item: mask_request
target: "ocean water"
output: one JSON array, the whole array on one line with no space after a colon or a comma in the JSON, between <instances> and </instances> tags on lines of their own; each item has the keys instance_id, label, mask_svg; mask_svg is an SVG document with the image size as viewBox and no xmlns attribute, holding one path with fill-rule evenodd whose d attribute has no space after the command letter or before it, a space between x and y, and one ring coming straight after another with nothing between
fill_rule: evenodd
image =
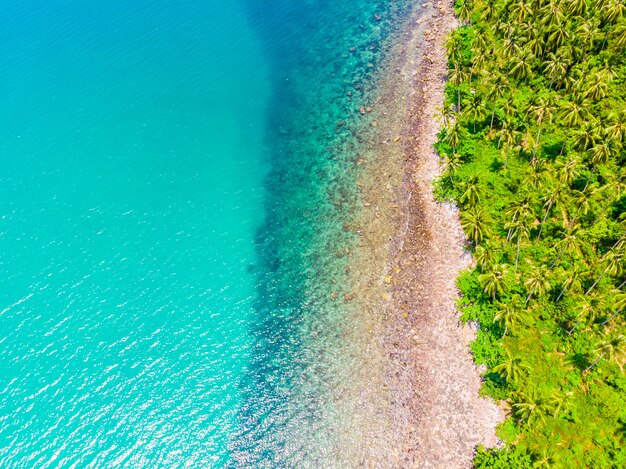
<instances>
[{"instance_id":1,"label":"ocean water","mask_svg":"<svg viewBox=\"0 0 626 469\"><path fill-rule=\"evenodd\" d=\"M335 385L337 356L332 351L341 340L342 305L329 299L329 288L341 295L348 259L340 254L355 245L354 235L344 227L358 215L358 194L355 187L359 108L370 94L386 44L409 2L388 0L355 2L259 0L150 0L98 2L91 0L6 0L0 13L0 346L0 468L88 467L322 467L342 449L333 446L342 418L327 398Z\"/></svg>"}]
</instances>

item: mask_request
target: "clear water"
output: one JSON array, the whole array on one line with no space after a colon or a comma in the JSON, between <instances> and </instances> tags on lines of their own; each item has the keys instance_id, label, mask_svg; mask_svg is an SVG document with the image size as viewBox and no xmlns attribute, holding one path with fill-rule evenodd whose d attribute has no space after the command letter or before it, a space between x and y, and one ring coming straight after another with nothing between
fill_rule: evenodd
<instances>
[{"instance_id":1,"label":"clear water","mask_svg":"<svg viewBox=\"0 0 626 469\"><path fill-rule=\"evenodd\" d=\"M333 459L328 445L337 424L323 397L333 382L325 358L340 338L341 308L328 300L329 281L340 291L346 260L335 253L355 242L342 226L355 216L354 162L359 150L353 119L378 62L383 41L391 29L390 17L402 14L401 2L260 1L244 0L150 0L98 2L91 0L5 0L0 15L0 466L4 468L85 467L300 467Z\"/></svg>"}]
</instances>

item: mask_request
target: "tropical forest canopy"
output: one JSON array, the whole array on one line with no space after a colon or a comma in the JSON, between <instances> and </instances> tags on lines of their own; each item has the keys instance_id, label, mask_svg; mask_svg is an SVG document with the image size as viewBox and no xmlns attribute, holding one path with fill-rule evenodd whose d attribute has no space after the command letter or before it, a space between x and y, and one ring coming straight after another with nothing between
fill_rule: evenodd
<instances>
[{"instance_id":1,"label":"tropical forest canopy","mask_svg":"<svg viewBox=\"0 0 626 469\"><path fill-rule=\"evenodd\" d=\"M459 279L463 316L480 324L478 336L472 347L477 363L485 365L484 392L503 404L508 417L498 430L505 447L495 450L478 449L476 467L626 467L626 378L623 368L626 358L626 274L624 263L626 251L626 4L621 0L510 1L459 0L455 7L462 24L448 39L449 73L445 104L441 111L442 129L437 147L445 169L436 187L440 198L454 201L460 207L460 216L476 265Z\"/></svg>"}]
</instances>

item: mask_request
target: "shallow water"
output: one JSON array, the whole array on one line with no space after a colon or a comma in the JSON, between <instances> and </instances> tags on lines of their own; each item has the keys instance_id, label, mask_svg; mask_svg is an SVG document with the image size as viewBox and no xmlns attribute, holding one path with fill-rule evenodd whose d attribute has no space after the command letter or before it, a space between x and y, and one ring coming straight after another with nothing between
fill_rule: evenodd
<instances>
[{"instance_id":1,"label":"shallow water","mask_svg":"<svg viewBox=\"0 0 626 469\"><path fill-rule=\"evenodd\" d=\"M12 0L0 12L0 97L0 279L0 467L303 467L333 460L333 439L342 418L327 398L336 384L337 349L344 327L341 303L329 300L329 288L343 296L347 253L357 241L344 226L358 215L355 162L359 154L358 125L354 122L371 86L394 18L401 17L404 2L273 1L140 0L135 2Z\"/></svg>"}]
</instances>

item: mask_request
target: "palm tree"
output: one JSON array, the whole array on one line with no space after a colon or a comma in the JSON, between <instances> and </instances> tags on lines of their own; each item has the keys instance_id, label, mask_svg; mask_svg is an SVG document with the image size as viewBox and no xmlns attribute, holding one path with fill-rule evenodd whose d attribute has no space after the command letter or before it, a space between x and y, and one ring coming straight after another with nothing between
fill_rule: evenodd
<instances>
[{"instance_id":1,"label":"palm tree","mask_svg":"<svg viewBox=\"0 0 626 469\"><path fill-rule=\"evenodd\" d=\"M621 366L621 362L626 358L626 337L622 334L609 335L607 334L601 334L601 339L598 347L594 351L597 355L597 359L582 372L585 373L591 370L598 362L604 358L610 363L615 363Z\"/></svg>"},{"instance_id":2,"label":"palm tree","mask_svg":"<svg viewBox=\"0 0 626 469\"><path fill-rule=\"evenodd\" d=\"M564 162L560 161L556 164L557 173L558 181L563 184L569 186L574 182L579 174L578 168L580 163L579 159L575 153L569 156L568 160Z\"/></svg>"},{"instance_id":3,"label":"palm tree","mask_svg":"<svg viewBox=\"0 0 626 469\"><path fill-rule=\"evenodd\" d=\"M488 227L490 220L489 214L483 209L476 207L471 207L470 209L462 212L460 219L461 224L469 239L477 245L485 238L488 232Z\"/></svg>"},{"instance_id":4,"label":"palm tree","mask_svg":"<svg viewBox=\"0 0 626 469\"><path fill-rule=\"evenodd\" d=\"M494 80L490 80L489 86L489 90L487 94L488 99L492 101L492 113L490 123L490 132L493 128L493 124L498 100L501 99L508 87L506 80L502 74L499 73L495 75Z\"/></svg>"},{"instance_id":5,"label":"palm tree","mask_svg":"<svg viewBox=\"0 0 626 469\"><path fill-rule=\"evenodd\" d=\"M459 199L461 203L467 203L471 207L476 206L483 194L483 187L478 176L474 175L468 181L463 184L465 190Z\"/></svg>"},{"instance_id":6,"label":"palm tree","mask_svg":"<svg viewBox=\"0 0 626 469\"><path fill-rule=\"evenodd\" d=\"M519 137L519 132L516 131L509 128L509 126L505 124L502 129L498 133L498 143L501 147L505 157L504 163L506 167L510 151L516 144Z\"/></svg>"},{"instance_id":7,"label":"palm tree","mask_svg":"<svg viewBox=\"0 0 626 469\"><path fill-rule=\"evenodd\" d=\"M523 305L521 304L521 300L518 295L514 295L507 303L497 303L498 310L494 317L494 322L504 326L502 337L503 339L509 329L514 330L517 325L526 323L528 319Z\"/></svg>"},{"instance_id":8,"label":"palm tree","mask_svg":"<svg viewBox=\"0 0 626 469\"><path fill-rule=\"evenodd\" d=\"M551 88L554 82L560 83L566 76L569 65L569 61L565 59L564 54L560 54L550 53L546 62L545 72L548 77L551 81L550 82L549 88Z\"/></svg>"},{"instance_id":9,"label":"palm tree","mask_svg":"<svg viewBox=\"0 0 626 469\"><path fill-rule=\"evenodd\" d=\"M626 47L626 23L623 23L616 26L612 31L611 39L611 43L615 46L616 49L620 51Z\"/></svg>"},{"instance_id":10,"label":"palm tree","mask_svg":"<svg viewBox=\"0 0 626 469\"><path fill-rule=\"evenodd\" d=\"M571 101L565 101L558 114L559 117L564 125L569 129L581 125L588 116L588 101L587 101L580 97L576 97Z\"/></svg>"},{"instance_id":11,"label":"palm tree","mask_svg":"<svg viewBox=\"0 0 626 469\"><path fill-rule=\"evenodd\" d=\"M517 272L517 268L518 264L520 251L521 247L522 238L528 239L530 232L529 227L530 221L530 217L526 218L519 218L511 222L504 225L504 228L510 230L511 234L511 238L516 236L517 241L517 245L515 263L515 272Z\"/></svg>"},{"instance_id":12,"label":"palm tree","mask_svg":"<svg viewBox=\"0 0 626 469\"><path fill-rule=\"evenodd\" d=\"M483 287L484 291L495 301L496 295L504 293L509 290L509 284L507 279L508 273L508 265L504 264L494 264L487 272L479 276L479 281Z\"/></svg>"},{"instance_id":13,"label":"palm tree","mask_svg":"<svg viewBox=\"0 0 626 469\"><path fill-rule=\"evenodd\" d=\"M607 95L608 89L608 83L610 80L608 74L601 71L600 72L596 72L591 75L587 82L586 89L584 96L591 99L595 101L599 100L603 98Z\"/></svg>"},{"instance_id":14,"label":"palm tree","mask_svg":"<svg viewBox=\"0 0 626 469\"><path fill-rule=\"evenodd\" d=\"M453 68L449 72L448 78L451 84L455 86L457 90L457 112L461 112L461 86L465 81L468 75L461 68L458 63L454 63Z\"/></svg>"},{"instance_id":15,"label":"palm tree","mask_svg":"<svg viewBox=\"0 0 626 469\"><path fill-rule=\"evenodd\" d=\"M572 200L577 208L576 214L581 213L585 215L591 210L592 206L593 198L597 191L593 186L587 190L579 191L574 189L571 194Z\"/></svg>"},{"instance_id":16,"label":"palm tree","mask_svg":"<svg viewBox=\"0 0 626 469\"><path fill-rule=\"evenodd\" d=\"M499 10L500 3L495 0L487 0L478 4L483 7L480 12L481 20L487 22L493 19L497 14Z\"/></svg>"},{"instance_id":17,"label":"palm tree","mask_svg":"<svg viewBox=\"0 0 626 469\"><path fill-rule=\"evenodd\" d=\"M626 109L623 110L618 112L614 112L610 113L608 117L611 124L607 129L607 135L621 148L626 132Z\"/></svg>"},{"instance_id":18,"label":"palm tree","mask_svg":"<svg viewBox=\"0 0 626 469\"><path fill-rule=\"evenodd\" d=\"M528 51L522 51L522 54L516 54L512 56L509 62L511 67L510 69L510 73L519 79L527 81L532 74L532 63L534 56Z\"/></svg>"},{"instance_id":19,"label":"palm tree","mask_svg":"<svg viewBox=\"0 0 626 469\"><path fill-rule=\"evenodd\" d=\"M466 133L465 128L456 120L452 125L447 127L444 139L444 141L450 145L454 155L461 141L464 137Z\"/></svg>"},{"instance_id":20,"label":"palm tree","mask_svg":"<svg viewBox=\"0 0 626 469\"><path fill-rule=\"evenodd\" d=\"M567 9L569 13L579 16L583 17L588 10L587 0L569 0L567 3Z\"/></svg>"},{"instance_id":21,"label":"palm tree","mask_svg":"<svg viewBox=\"0 0 626 469\"><path fill-rule=\"evenodd\" d=\"M594 47L594 42L600 38L600 34L598 20L595 18L588 18L579 26L575 32L575 36L582 44L583 49L584 53L583 58L584 60L586 58L586 54ZM578 0L585 3L585 0Z\"/></svg>"},{"instance_id":22,"label":"palm tree","mask_svg":"<svg viewBox=\"0 0 626 469\"><path fill-rule=\"evenodd\" d=\"M515 357L507 350L505 350L506 358L503 362L493 368L494 373L495 372L508 382L513 383L519 383L526 372L532 369L526 364L523 361L520 357Z\"/></svg>"},{"instance_id":23,"label":"palm tree","mask_svg":"<svg viewBox=\"0 0 626 469\"><path fill-rule=\"evenodd\" d=\"M580 247L580 237L584 232L578 228L575 224L570 224L568 230L563 239L558 242L556 246L560 246L560 249L555 259L551 265L549 269L553 269L561 258L564 253L574 253L581 254Z\"/></svg>"},{"instance_id":24,"label":"palm tree","mask_svg":"<svg viewBox=\"0 0 626 469\"><path fill-rule=\"evenodd\" d=\"M562 155L564 150L572 128L580 126L584 122L588 115L588 102L582 96L576 95L572 101L565 101L563 107L559 110L558 115L559 118L566 127L566 137L563 142L560 153Z\"/></svg>"},{"instance_id":25,"label":"palm tree","mask_svg":"<svg viewBox=\"0 0 626 469\"><path fill-rule=\"evenodd\" d=\"M612 247L602 258L606 264L605 268L600 276L587 291L586 294L587 296L593 289L603 278L607 273L612 276L617 276L622 274L623 270L622 260L623 258L623 253Z\"/></svg>"},{"instance_id":26,"label":"palm tree","mask_svg":"<svg viewBox=\"0 0 626 469\"><path fill-rule=\"evenodd\" d=\"M552 49L552 50L556 50L568 42L570 38L570 34L568 30L560 23L555 23L548 28L549 33L547 43Z\"/></svg>"},{"instance_id":27,"label":"palm tree","mask_svg":"<svg viewBox=\"0 0 626 469\"><path fill-rule=\"evenodd\" d=\"M510 18L514 20L519 23L523 23L525 19L533 14L532 3L528 1L522 0L517 0L517 2L511 4L509 7Z\"/></svg>"},{"instance_id":28,"label":"palm tree","mask_svg":"<svg viewBox=\"0 0 626 469\"><path fill-rule=\"evenodd\" d=\"M612 306L615 311L612 315L603 322L602 323L603 327L605 325L618 315L618 314L626 308L626 293L620 292L622 291L617 290L612 302Z\"/></svg>"},{"instance_id":29,"label":"palm tree","mask_svg":"<svg viewBox=\"0 0 626 469\"><path fill-rule=\"evenodd\" d=\"M550 103L546 100L544 98L540 98L537 104L530 108L530 114L535 117L537 124L538 128L537 133L535 140L535 145L533 153L533 160L535 160L539 143L539 139L544 121L547 120L551 122L552 118L552 107Z\"/></svg>"},{"instance_id":30,"label":"palm tree","mask_svg":"<svg viewBox=\"0 0 626 469\"><path fill-rule=\"evenodd\" d=\"M485 245L481 245L476 247L473 258L474 257L478 266L479 265L483 270L485 266L489 265L494 263L496 259L496 252L492 245L487 244Z\"/></svg>"},{"instance_id":31,"label":"palm tree","mask_svg":"<svg viewBox=\"0 0 626 469\"><path fill-rule=\"evenodd\" d=\"M540 9L540 14L542 18L542 23L549 26L560 25L562 24L565 17L562 6L562 2L557 0L550 0L544 7Z\"/></svg>"},{"instance_id":32,"label":"palm tree","mask_svg":"<svg viewBox=\"0 0 626 469\"><path fill-rule=\"evenodd\" d=\"M580 289L582 285L582 281L583 273L581 269L577 266L576 266L567 272L567 276L563 282L562 289L555 301L558 303L562 297L566 290Z\"/></svg>"},{"instance_id":33,"label":"palm tree","mask_svg":"<svg viewBox=\"0 0 626 469\"><path fill-rule=\"evenodd\" d=\"M437 109L436 119L443 127L447 128L453 123L455 114L453 106L443 106Z\"/></svg>"},{"instance_id":34,"label":"palm tree","mask_svg":"<svg viewBox=\"0 0 626 469\"><path fill-rule=\"evenodd\" d=\"M539 240L541 236L544 224L551 210L554 205L560 203L564 196L563 192L563 187L557 183L552 189L549 195L544 197L545 202L544 205L546 208L544 215L540 224L540 228L537 236L537 240Z\"/></svg>"},{"instance_id":35,"label":"palm tree","mask_svg":"<svg viewBox=\"0 0 626 469\"><path fill-rule=\"evenodd\" d=\"M526 392L522 391L517 394L514 399L513 408L520 419L530 424L537 420L544 420L549 415L555 413L555 405L553 400L543 397L537 392L536 388L532 388Z\"/></svg>"},{"instance_id":36,"label":"palm tree","mask_svg":"<svg viewBox=\"0 0 626 469\"><path fill-rule=\"evenodd\" d=\"M533 162L531 160L530 172L526 180L526 183L528 187L535 190L540 188L544 185L546 178L546 174L544 164L538 159Z\"/></svg>"},{"instance_id":37,"label":"palm tree","mask_svg":"<svg viewBox=\"0 0 626 469\"><path fill-rule=\"evenodd\" d=\"M593 120L589 120L584 123L580 129L574 132L574 144L580 151L584 151L592 147L600 138L600 128L597 122Z\"/></svg>"},{"instance_id":38,"label":"palm tree","mask_svg":"<svg viewBox=\"0 0 626 469\"><path fill-rule=\"evenodd\" d=\"M472 93L470 98L466 102L466 108L465 112L467 113L469 117L473 119L473 128L474 134L476 131L476 120L484 118L485 112L485 108L484 101L481 96L477 93Z\"/></svg>"},{"instance_id":39,"label":"palm tree","mask_svg":"<svg viewBox=\"0 0 626 469\"><path fill-rule=\"evenodd\" d=\"M533 200L530 194L525 194L510 206L510 208L505 211L505 215L511 219L511 223L515 223L518 219L527 219L531 217L533 212L532 209ZM514 225L511 225L508 230L506 241L508 243L512 239L514 232Z\"/></svg>"},{"instance_id":40,"label":"palm tree","mask_svg":"<svg viewBox=\"0 0 626 469\"><path fill-rule=\"evenodd\" d=\"M591 326L606 308L605 296L597 293L593 293L593 294L585 296L582 300L581 311L581 316L585 319L588 326Z\"/></svg>"},{"instance_id":41,"label":"palm tree","mask_svg":"<svg viewBox=\"0 0 626 469\"><path fill-rule=\"evenodd\" d=\"M461 0L457 3L458 7L456 10L458 16L461 21L467 24L471 24L472 8L470 0Z\"/></svg>"},{"instance_id":42,"label":"palm tree","mask_svg":"<svg viewBox=\"0 0 626 469\"><path fill-rule=\"evenodd\" d=\"M609 142L606 139L604 142L595 144L591 149L591 161L595 166L608 163L610 158L614 152Z\"/></svg>"},{"instance_id":43,"label":"palm tree","mask_svg":"<svg viewBox=\"0 0 626 469\"><path fill-rule=\"evenodd\" d=\"M602 9L602 12L604 16L604 19L612 23L616 23L617 22L626 16L626 5L621 1L614 1L616 0L605 3Z\"/></svg>"},{"instance_id":44,"label":"palm tree","mask_svg":"<svg viewBox=\"0 0 626 469\"><path fill-rule=\"evenodd\" d=\"M540 265L542 266L533 268L524 283L526 287L530 290L525 302L527 304L534 293L541 295L545 293L551 289L551 285L549 281L550 271L545 265Z\"/></svg>"},{"instance_id":45,"label":"palm tree","mask_svg":"<svg viewBox=\"0 0 626 469\"><path fill-rule=\"evenodd\" d=\"M442 170L444 174L447 173L449 177L450 182L454 184L453 176L460 165L460 157L455 152L451 155L445 154L442 155L443 166Z\"/></svg>"}]
</instances>

